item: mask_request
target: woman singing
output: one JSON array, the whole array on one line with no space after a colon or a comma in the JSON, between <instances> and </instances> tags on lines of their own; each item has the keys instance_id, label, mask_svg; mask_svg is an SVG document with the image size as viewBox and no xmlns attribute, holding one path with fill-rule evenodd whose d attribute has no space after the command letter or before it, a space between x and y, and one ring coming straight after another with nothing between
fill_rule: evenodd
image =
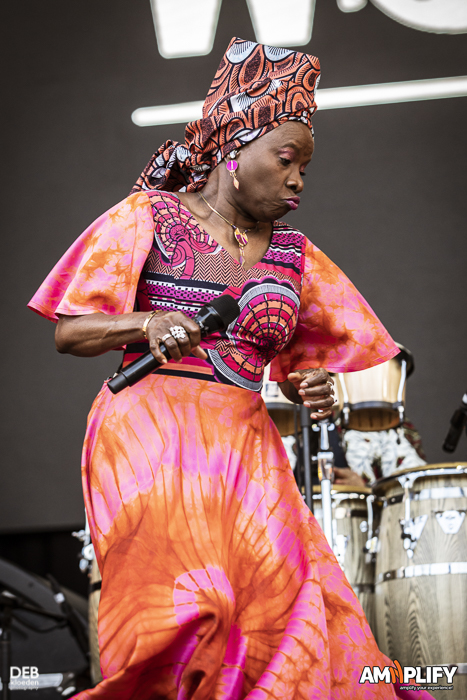
<instances>
[{"instance_id":1,"label":"woman singing","mask_svg":"<svg viewBox=\"0 0 467 700\"><path fill-rule=\"evenodd\" d=\"M99 613L99 634L103 682L77 696L82 700L211 699L222 700L396 698L393 684L358 684L363 667L390 663L378 649L358 601L297 488L278 433L269 418L260 393L264 367L272 361L272 375L289 398L310 408L314 419L328 417L333 400L328 371L340 372L363 369L392 358L399 349L347 277L301 233L279 220L298 205L314 145L311 127L320 62L306 54L232 39L205 100L202 119L187 125L185 144L166 142L154 155L129 196L94 222L65 254L30 302L32 309L57 322L56 343L58 351L87 357L124 347L124 365L149 349L164 366L115 396L104 384L91 409L83 454L82 474L87 514L103 583ZM224 331L202 340L194 317L201 306L225 293L237 298L241 315ZM162 341L171 355L168 363L158 347Z\"/></svg>"}]
</instances>

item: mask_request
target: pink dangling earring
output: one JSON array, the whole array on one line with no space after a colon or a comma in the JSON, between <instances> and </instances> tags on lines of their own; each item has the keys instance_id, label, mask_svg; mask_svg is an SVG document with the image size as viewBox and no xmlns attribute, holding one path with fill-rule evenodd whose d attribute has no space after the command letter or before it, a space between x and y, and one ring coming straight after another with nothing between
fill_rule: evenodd
<instances>
[{"instance_id":1,"label":"pink dangling earring","mask_svg":"<svg viewBox=\"0 0 467 700\"><path fill-rule=\"evenodd\" d=\"M237 151L233 149L228 155L229 160L226 165L228 171L232 177L234 186L238 191L239 188L239 182L235 174L238 167L238 162L234 159L237 155Z\"/></svg>"}]
</instances>

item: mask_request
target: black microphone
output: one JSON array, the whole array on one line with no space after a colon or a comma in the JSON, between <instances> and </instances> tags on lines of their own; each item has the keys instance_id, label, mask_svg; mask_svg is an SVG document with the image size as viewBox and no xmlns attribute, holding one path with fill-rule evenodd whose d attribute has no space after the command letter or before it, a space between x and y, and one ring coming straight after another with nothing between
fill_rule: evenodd
<instances>
[{"instance_id":1,"label":"black microphone","mask_svg":"<svg viewBox=\"0 0 467 700\"><path fill-rule=\"evenodd\" d=\"M240 308L236 300L231 295L222 295L202 307L193 320L199 325L203 338L227 327L240 315ZM155 359L150 350L121 370L108 382L107 386L113 394L117 394L127 386L132 386L141 379L157 369L162 364ZM162 353L169 359L170 354L163 342L158 345Z\"/></svg>"},{"instance_id":2,"label":"black microphone","mask_svg":"<svg viewBox=\"0 0 467 700\"><path fill-rule=\"evenodd\" d=\"M450 422L450 428L442 447L443 450L450 453L454 452L456 448L463 430L467 425L467 393L464 394L460 408L455 411Z\"/></svg>"}]
</instances>

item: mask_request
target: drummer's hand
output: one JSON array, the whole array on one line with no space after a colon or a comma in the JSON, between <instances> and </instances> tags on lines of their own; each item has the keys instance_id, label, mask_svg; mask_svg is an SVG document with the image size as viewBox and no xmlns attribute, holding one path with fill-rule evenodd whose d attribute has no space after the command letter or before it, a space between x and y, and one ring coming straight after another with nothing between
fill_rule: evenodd
<instances>
[{"instance_id":1,"label":"drummer's hand","mask_svg":"<svg viewBox=\"0 0 467 700\"><path fill-rule=\"evenodd\" d=\"M325 369L321 368L315 369L296 370L288 375L288 380L296 389L305 406L312 409L311 418L315 420L320 420L331 417L332 411L332 407L335 401L333 391L333 380Z\"/></svg>"},{"instance_id":2,"label":"drummer's hand","mask_svg":"<svg viewBox=\"0 0 467 700\"><path fill-rule=\"evenodd\" d=\"M181 312L168 312L157 314L150 320L146 331L149 343L150 350L157 361L164 364L168 361L161 351L159 346L162 342L165 345L171 357L177 361L181 361L182 357L186 357L191 354L201 359L207 359L207 354L199 345L201 338L200 326L192 319ZM185 338L174 339L169 329L175 326L182 327L186 332ZM170 337L164 338L167 334Z\"/></svg>"},{"instance_id":3,"label":"drummer's hand","mask_svg":"<svg viewBox=\"0 0 467 700\"><path fill-rule=\"evenodd\" d=\"M340 468L334 467L333 471L335 476L334 484L339 485L344 485L360 487L364 487L367 485L363 478L359 476L356 472L349 468Z\"/></svg>"}]
</instances>

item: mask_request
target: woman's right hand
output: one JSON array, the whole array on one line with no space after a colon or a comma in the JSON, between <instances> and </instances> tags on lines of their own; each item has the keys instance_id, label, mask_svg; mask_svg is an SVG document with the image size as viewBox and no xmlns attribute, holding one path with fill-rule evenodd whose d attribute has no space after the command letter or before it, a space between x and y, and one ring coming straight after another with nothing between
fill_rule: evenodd
<instances>
[{"instance_id":1,"label":"woman's right hand","mask_svg":"<svg viewBox=\"0 0 467 700\"><path fill-rule=\"evenodd\" d=\"M180 361L191 354L200 359L207 359L207 353L200 347L201 337L200 326L192 319L181 312L175 311L169 311L157 314L150 320L147 326L146 333L151 351L156 360L162 364L166 363L167 359L161 351L160 346L163 342L173 360ZM170 329L175 327L183 328L186 333L185 338L174 338L170 331Z\"/></svg>"},{"instance_id":2,"label":"woman's right hand","mask_svg":"<svg viewBox=\"0 0 467 700\"><path fill-rule=\"evenodd\" d=\"M143 327L149 311L116 315L108 315L100 312L77 316L60 316L57 326L55 337L57 350L62 353L67 353L82 357L94 357L104 353L144 339ZM146 327L146 334L152 354L161 363L168 362L160 350L160 343L163 342L173 359L179 361L191 353L201 359L207 359L207 355L200 347L201 335L199 326L191 319L181 312L164 311L153 316ZM180 325L186 332L186 337L179 339L174 339L169 329Z\"/></svg>"}]
</instances>

